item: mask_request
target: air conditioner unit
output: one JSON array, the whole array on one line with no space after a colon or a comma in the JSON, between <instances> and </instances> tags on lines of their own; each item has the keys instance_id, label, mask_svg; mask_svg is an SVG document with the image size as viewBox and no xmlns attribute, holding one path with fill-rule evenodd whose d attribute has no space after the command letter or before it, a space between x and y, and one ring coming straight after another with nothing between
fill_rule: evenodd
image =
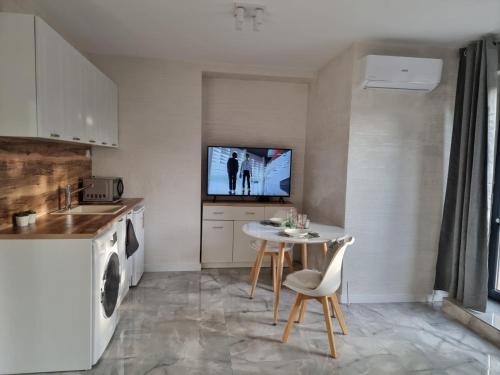
<instances>
[{"instance_id":1,"label":"air conditioner unit","mask_svg":"<svg viewBox=\"0 0 500 375\"><path fill-rule=\"evenodd\" d=\"M381 88L410 90L431 91L439 85L441 77L443 61L440 59L374 55L367 55L362 59L363 84L363 88Z\"/></svg>"}]
</instances>

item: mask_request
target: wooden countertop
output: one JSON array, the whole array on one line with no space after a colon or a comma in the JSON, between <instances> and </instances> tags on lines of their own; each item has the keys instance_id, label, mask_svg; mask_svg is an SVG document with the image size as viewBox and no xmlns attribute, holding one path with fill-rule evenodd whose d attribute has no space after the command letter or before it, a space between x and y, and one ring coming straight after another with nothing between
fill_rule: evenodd
<instances>
[{"instance_id":1,"label":"wooden countertop","mask_svg":"<svg viewBox=\"0 0 500 375\"><path fill-rule=\"evenodd\" d=\"M127 207L115 215L56 215L48 214L38 217L36 224L25 227L18 227L14 226L0 230L0 240L3 239L91 239L99 235L108 229L114 221L124 216L136 206L143 204L144 198L125 198L115 204L121 204Z\"/></svg>"}]
</instances>

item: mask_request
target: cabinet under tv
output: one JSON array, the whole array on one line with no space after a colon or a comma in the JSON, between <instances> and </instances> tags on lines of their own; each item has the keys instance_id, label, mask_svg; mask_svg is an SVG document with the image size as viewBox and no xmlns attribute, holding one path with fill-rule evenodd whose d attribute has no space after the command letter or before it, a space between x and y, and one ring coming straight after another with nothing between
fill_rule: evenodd
<instances>
[{"instance_id":1,"label":"cabinet under tv","mask_svg":"<svg viewBox=\"0 0 500 375\"><path fill-rule=\"evenodd\" d=\"M251 247L251 243L256 240L248 236L241 229L244 224L254 221L268 220L294 207L292 203L275 201L266 203L247 200L234 200L232 201L204 201L202 209L202 233L201 262L203 268L246 267L250 267L255 263L256 253ZM266 268L270 264L269 259L265 259L263 264Z\"/></svg>"}]
</instances>

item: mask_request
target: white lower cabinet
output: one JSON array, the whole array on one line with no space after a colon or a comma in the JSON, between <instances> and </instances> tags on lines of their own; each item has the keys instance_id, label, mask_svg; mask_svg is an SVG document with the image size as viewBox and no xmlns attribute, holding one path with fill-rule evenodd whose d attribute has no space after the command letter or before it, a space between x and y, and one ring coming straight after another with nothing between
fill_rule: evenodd
<instances>
[{"instance_id":1,"label":"white lower cabinet","mask_svg":"<svg viewBox=\"0 0 500 375\"><path fill-rule=\"evenodd\" d=\"M273 217L276 213L294 207L290 204L271 203L267 204L229 203L225 203L219 204L206 201L203 205L202 238L202 246L201 255L202 265L204 268L231 267L248 267L252 266L256 258L257 254L255 250L251 248L251 244L255 239L248 236L242 231L242 226L252 221L259 221ZM265 257L263 263L265 267L270 264L269 257Z\"/></svg>"},{"instance_id":2,"label":"white lower cabinet","mask_svg":"<svg viewBox=\"0 0 500 375\"><path fill-rule=\"evenodd\" d=\"M246 235L241 229L244 224L251 222L252 221L234 221L234 233L233 256L233 262L254 262L256 258L257 252L251 247L251 243L256 240L255 239Z\"/></svg>"},{"instance_id":3,"label":"white lower cabinet","mask_svg":"<svg viewBox=\"0 0 500 375\"><path fill-rule=\"evenodd\" d=\"M204 246L202 254L202 262L205 263L232 262L233 234L233 221L205 221L203 227L202 241Z\"/></svg>"}]
</instances>

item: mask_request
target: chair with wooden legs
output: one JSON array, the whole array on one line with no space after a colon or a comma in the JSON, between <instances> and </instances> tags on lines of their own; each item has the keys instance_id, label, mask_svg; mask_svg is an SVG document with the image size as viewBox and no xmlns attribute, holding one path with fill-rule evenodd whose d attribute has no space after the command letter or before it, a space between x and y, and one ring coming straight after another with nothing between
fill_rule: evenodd
<instances>
[{"instance_id":1,"label":"chair with wooden legs","mask_svg":"<svg viewBox=\"0 0 500 375\"><path fill-rule=\"evenodd\" d=\"M273 283L273 290L276 290L277 269L279 249L279 243L267 242L265 243L257 241L253 241L250 246L257 251L257 256L254 265L251 270L250 275L250 281L252 286L250 296L250 298L253 298L262 262L262 258L259 259L260 246L262 245L266 246L264 256L271 256L271 271ZM292 248L293 250L293 244L285 245L285 259L288 265L290 272L293 272L293 263L291 253ZM297 211L295 207L277 210L273 215L276 218L280 218L285 219L291 211L296 215Z\"/></svg>"},{"instance_id":2,"label":"chair with wooden legs","mask_svg":"<svg viewBox=\"0 0 500 375\"><path fill-rule=\"evenodd\" d=\"M271 267L272 277L273 291L275 291L277 286L276 283L277 277L277 273L279 248L279 244L272 242L267 242L264 244L265 248L264 256L271 256ZM257 257L253 267L250 273L250 278L252 286L250 296L251 300L254 297L256 285L258 280L262 263L262 258L259 259L259 255ZM292 256L293 244L287 244L285 247L285 259L288 265L290 273L294 271L293 266ZM258 255L260 251L260 248L263 244L258 241L254 241L250 244L252 248L257 251Z\"/></svg>"},{"instance_id":3,"label":"chair with wooden legs","mask_svg":"<svg viewBox=\"0 0 500 375\"><path fill-rule=\"evenodd\" d=\"M324 316L328 337L330 352L333 358L337 357L332 324L329 307L329 300L331 301L333 309L338 320L343 334L347 335L347 327L337 299L336 292L340 286L342 262L346 248L354 242L354 237L345 237L334 242L332 247L334 254L327 268L322 272L307 269L298 271L289 275L283 284L297 293L296 299L291 311L290 316L284 331L282 342L286 343L294 322L299 306L310 299L314 299L322 304Z\"/></svg>"}]
</instances>

